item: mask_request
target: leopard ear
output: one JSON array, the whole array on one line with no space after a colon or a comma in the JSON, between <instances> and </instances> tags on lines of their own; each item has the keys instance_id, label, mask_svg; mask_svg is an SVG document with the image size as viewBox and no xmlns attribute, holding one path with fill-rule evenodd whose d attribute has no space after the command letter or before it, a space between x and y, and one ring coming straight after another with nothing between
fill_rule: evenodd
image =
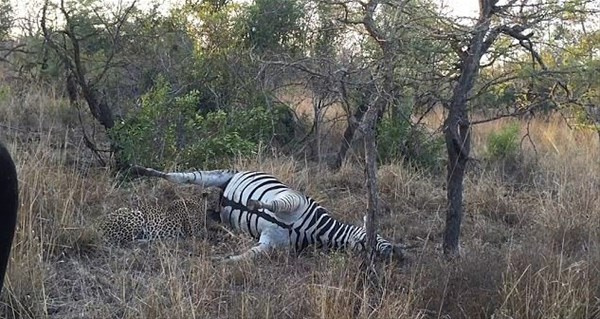
<instances>
[{"instance_id":1,"label":"leopard ear","mask_svg":"<svg viewBox=\"0 0 600 319\"><path fill-rule=\"evenodd\" d=\"M216 222L221 222L221 218L220 213L219 211L213 209L209 209L206 213L208 218L213 221Z\"/></svg>"}]
</instances>

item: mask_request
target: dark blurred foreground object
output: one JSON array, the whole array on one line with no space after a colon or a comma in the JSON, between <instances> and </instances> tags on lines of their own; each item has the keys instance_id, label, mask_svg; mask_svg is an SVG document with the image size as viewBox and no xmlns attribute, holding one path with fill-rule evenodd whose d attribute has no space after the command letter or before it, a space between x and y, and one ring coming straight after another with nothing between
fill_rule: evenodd
<instances>
[{"instance_id":1,"label":"dark blurred foreground object","mask_svg":"<svg viewBox=\"0 0 600 319\"><path fill-rule=\"evenodd\" d=\"M2 289L13 238L16 225L18 202L18 185L16 169L13 160L5 147L0 142L0 293Z\"/></svg>"}]
</instances>

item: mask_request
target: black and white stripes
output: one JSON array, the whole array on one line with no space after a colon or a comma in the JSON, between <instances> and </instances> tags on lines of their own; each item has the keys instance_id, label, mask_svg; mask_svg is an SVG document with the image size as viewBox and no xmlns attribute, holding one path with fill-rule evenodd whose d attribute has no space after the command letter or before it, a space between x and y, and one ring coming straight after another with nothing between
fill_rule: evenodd
<instances>
[{"instance_id":1,"label":"black and white stripes","mask_svg":"<svg viewBox=\"0 0 600 319\"><path fill-rule=\"evenodd\" d=\"M266 173L255 171L236 172L227 170L207 171L199 171L187 173L166 173L150 169L135 167L137 174L164 178L175 183L190 183L202 185L205 187L214 186L223 188L220 216L221 221L258 239L259 244L242 254L229 257L228 260L238 260L251 258L260 253L279 247L290 247L299 252L311 245L328 248L361 250L365 248L366 233L363 227L343 223L330 216L326 209L310 198L290 188L271 175ZM377 240L377 252L383 256L390 256L394 250L392 244L378 235Z\"/></svg>"}]
</instances>

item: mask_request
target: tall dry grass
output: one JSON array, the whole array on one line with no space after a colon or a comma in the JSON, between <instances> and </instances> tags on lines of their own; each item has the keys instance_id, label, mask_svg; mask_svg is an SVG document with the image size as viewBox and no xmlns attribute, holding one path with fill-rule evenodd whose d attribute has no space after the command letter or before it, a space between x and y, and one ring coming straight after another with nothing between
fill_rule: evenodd
<instances>
[{"instance_id":1,"label":"tall dry grass","mask_svg":"<svg viewBox=\"0 0 600 319\"><path fill-rule=\"evenodd\" d=\"M220 265L210 262L209 256L232 254L248 248L255 243L246 236L226 233L184 240L136 244L125 247L103 247L93 229L95 218L123 205L131 205L141 198L168 200L176 193L187 194L188 189L153 180L124 181L112 172L97 166L82 141L79 127L71 125L77 117L55 93L39 86L21 92L6 94L0 99L0 136L14 156L19 174L21 202L18 227L5 290L0 298L0 318L508 318L600 318L600 195L599 144L594 134L571 131L557 118L533 120L528 130L536 149L527 141L515 165L500 168L480 162L467 176L462 258L450 262L441 257L440 245L442 237L445 201L444 176L393 165L382 166L379 171L381 193L385 209L380 215L380 231L386 238L420 246L409 252L407 264L384 264L378 274L377 289L366 291L358 257L342 253L307 252L298 258L282 251L250 263ZM255 159L238 161L237 168L258 169L272 172L284 181L320 200L336 217L351 223L360 223L367 203L362 166L349 163L336 173L285 157L261 156ZM507 124L501 121L474 128L474 157L482 157L489 133Z\"/></svg>"}]
</instances>

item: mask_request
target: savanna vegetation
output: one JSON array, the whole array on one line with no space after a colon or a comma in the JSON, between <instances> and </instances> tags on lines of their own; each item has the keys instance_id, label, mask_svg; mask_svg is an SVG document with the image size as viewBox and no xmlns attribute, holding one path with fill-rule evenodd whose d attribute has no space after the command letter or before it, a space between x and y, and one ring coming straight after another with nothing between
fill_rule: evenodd
<instances>
[{"instance_id":1,"label":"savanna vegetation","mask_svg":"<svg viewBox=\"0 0 600 319\"><path fill-rule=\"evenodd\" d=\"M310 0L202 1L171 5L131 2L108 6L96 0L48 1L27 6L28 13L14 11L7 0L0 1L0 139L14 156L19 175L21 208L7 279L0 300L1 318L600 318L600 2L591 0L473 0L480 13L474 17L456 17L437 1L314 1ZM368 225L392 241L408 245L405 261L378 263L367 269L362 255L313 251L297 257L281 251L249 263L226 265L211 262L210 257L245 250L254 240L223 230L184 240L133 244L122 247L103 246L94 227L98 217L120 207L142 201L163 202L199 194L199 189L128 176L128 167L133 164L173 170L228 168L265 170L320 201L339 219L359 225L368 211Z\"/></svg>"}]
</instances>

